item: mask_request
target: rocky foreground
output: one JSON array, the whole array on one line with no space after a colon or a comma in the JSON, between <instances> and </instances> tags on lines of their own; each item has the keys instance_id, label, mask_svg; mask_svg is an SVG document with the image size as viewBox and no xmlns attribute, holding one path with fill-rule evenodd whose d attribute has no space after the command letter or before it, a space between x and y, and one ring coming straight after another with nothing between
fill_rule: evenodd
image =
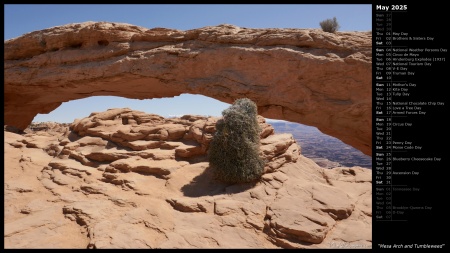
<instances>
[{"instance_id":1,"label":"rocky foreground","mask_svg":"<svg viewBox=\"0 0 450 253\"><path fill-rule=\"evenodd\" d=\"M261 131L261 154L267 161L264 175L260 181L255 183L230 185L215 181L209 168L206 153L215 130L215 123L219 118L188 115L178 118L164 118L157 115L121 108L93 114L86 118L76 120L67 128L56 126L21 134L5 131L4 236L5 248L372 248L372 193L371 170L359 167L324 169L301 154L301 150L291 134L275 134L272 127L259 116Z\"/></svg>"}]
</instances>

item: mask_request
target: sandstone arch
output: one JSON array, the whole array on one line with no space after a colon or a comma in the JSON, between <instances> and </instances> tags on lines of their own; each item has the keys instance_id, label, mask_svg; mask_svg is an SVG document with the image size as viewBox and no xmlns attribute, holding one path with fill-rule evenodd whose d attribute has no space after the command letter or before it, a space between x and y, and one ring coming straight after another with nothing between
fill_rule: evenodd
<instances>
[{"instance_id":1,"label":"sandstone arch","mask_svg":"<svg viewBox=\"0 0 450 253\"><path fill-rule=\"evenodd\" d=\"M149 29L122 23L86 22L56 27L30 33L4 42L4 73L5 77L4 98L4 123L24 130L38 113L48 113L57 108L63 102L98 95L110 95L138 99L172 97L183 93L200 94L231 104L237 98L248 97L257 103L259 114L267 117L297 122L318 127L322 132L335 137L371 156L372 108L372 87L371 82L372 64L372 37L370 32L339 32L332 34L316 29L250 29L227 25L208 27L184 31L161 28Z\"/></svg>"}]
</instances>

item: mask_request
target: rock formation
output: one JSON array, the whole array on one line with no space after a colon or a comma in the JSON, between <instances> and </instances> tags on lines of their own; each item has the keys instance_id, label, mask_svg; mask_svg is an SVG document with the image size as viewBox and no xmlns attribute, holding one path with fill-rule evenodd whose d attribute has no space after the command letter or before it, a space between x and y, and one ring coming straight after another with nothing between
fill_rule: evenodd
<instances>
[{"instance_id":1,"label":"rock formation","mask_svg":"<svg viewBox=\"0 0 450 253\"><path fill-rule=\"evenodd\" d=\"M185 93L200 94L230 103L239 98L248 97L258 105L259 114L270 118L287 120L317 127L324 133L335 137L367 154L371 155L372 137L372 87L371 82L372 64L372 32L345 32L327 33L317 29L254 29L225 25L183 31L163 28L149 29L122 23L86 22L55 27L30 33L4 42L4 100L5 124L25 129L38 113L48 113L67 101L99 95L108 95L139 99L171 97Z\"/></svg>"},{"instance_id":2,"label":"rock formation","mask_svg":"<svg viewBox=\"0 0 450 253\"><path fill-rule=\"evenodd\" d=\"M215 180L209 169L206 155L218 118L187 115L180 118L167 118L125 108L118 108L92 114L88 117L74 121L68 129L52 127L53 132L38 131L21 135L5 131L4 240L5 248L371 248L372 215L371 206L372 201L371 170L358 167L323 169L309 159L301 155L300 148L290 134L275 134L271 126L258 116L261 131L261 155L266 161L265 173L260 181L255 183L228 185Z\"/></svg>"}]
</instances>

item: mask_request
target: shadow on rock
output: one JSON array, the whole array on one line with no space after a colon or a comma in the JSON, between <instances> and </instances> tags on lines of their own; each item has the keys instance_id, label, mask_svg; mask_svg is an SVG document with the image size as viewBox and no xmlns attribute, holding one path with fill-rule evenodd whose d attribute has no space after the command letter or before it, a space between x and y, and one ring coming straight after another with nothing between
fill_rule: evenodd
<instances>
[{"instance_id":1,"label":"shadow on rock","mask_svg":"<svg viewBox=\"0 0 450 253\"><path fill-rule=\"evenodd\" d=\"M226 194L236 194L247 191L255 187L259 181L255 181L247 183L242 183L230 185L225 189Z\"/></svg>"},{"instance_id":2,"label":"shadow on rock","mask_svg":"<svg viewBox=\"0 0 450 253\"><path fill-rule=\"evenodd\" d=\"M208 165L203 172L194 178L192 180L189 184L184 185L181 189L184 195L188 197L192 197L211 196L223 194L234 194L246 191L254 187L258 182L245 183L235 184L228 184L214 179L213 169L211 169Z\"/></svg>"},{"instance_id":3,"label":"shadow on rock","mask_svg":"<svg viewBox=\"0 0 450 253\"><path fill-rule=\"evenodd\" d=\"M189 184L184 185L181 190L185 196L192 197L210 196L224 194L226 193L225 190L229 185L221 182L214 179L214 175L212 170L208 165L203 172L194 178L192 180Z\"/></svg>"}]
</instances>

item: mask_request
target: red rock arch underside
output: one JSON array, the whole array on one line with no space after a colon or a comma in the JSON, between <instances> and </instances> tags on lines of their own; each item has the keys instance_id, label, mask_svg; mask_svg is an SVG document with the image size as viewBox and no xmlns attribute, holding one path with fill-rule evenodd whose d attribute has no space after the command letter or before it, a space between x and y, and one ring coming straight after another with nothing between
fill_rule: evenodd
<instances>
[{"instance_id":1,"label":"red rock arch underside","mask_svg":"<svg viewBox=\"0 0 450 253\"><path fill-rule=\"evenodd\" d=\"M38 113L49 113L63 103L71 100L100 95L108 95L139 99L171 97L184 93L201 94L229 103L246 96L256 102L260 115L315 126L324 133L335 137L371 156L372 108L371 75L372 71L371 32L347 32L327 33L317 29L252 29L226 25L202 28L184 31L160 28L149 29L121 23L85 22L46 29L30 33L4 42L4 73L5 77L4 98L4 123L24 130Z\"/></svg>"}]
</instances>

